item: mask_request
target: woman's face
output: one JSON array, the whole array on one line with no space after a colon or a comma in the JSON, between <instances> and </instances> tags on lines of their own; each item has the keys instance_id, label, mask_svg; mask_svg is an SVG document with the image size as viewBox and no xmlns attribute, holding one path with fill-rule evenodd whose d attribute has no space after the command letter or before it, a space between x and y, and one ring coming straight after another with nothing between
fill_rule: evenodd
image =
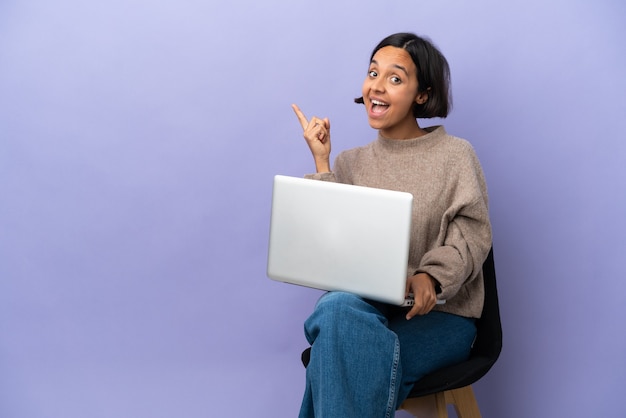
<instances>
[{"instance_id":1,"label":"woman's face","mask_svg":"<svg viewBox=\"0 0 626 418\"><path fill-rule=\"evenodd\" d=\"M386 46L377 51L371 61L362 89L363 100L367 111L368 120L371 127L379 130L384 137L395 139L406 139L419 136L420 130L412 111L414 103L424 104L428 97L426 92L418 93L417 69L409 54L404 49L391 46Z\"/></svg>"}]
</instances>

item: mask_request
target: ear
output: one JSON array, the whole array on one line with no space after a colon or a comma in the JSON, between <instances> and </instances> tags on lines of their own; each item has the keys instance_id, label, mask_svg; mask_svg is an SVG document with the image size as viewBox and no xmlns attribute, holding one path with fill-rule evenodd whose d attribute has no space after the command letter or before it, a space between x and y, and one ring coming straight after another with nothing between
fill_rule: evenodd
<instances>
[{"instance_id":1,"label":"ear","mask_svg":"<svg viewBox=\"0 0 626 418\"><path fill-rule=\"evenodd\" d=\"M422 105L428 101L429 95L430 87L428 88L422 92L418 92L417 97L416 95L415 101L418 105Z\"/></svg>"}]
</instances>

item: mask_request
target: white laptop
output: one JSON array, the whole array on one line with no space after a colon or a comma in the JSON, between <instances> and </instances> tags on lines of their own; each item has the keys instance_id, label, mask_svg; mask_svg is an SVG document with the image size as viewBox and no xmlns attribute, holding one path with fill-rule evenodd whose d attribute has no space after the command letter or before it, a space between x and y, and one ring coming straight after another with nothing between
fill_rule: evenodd
<instances>
[{"instance_id":1,"label":"white laptop","mask_svg":"<svg viewBox=\"0 0 626 418\"><path fill-rule=\"evenodd\" d=\"M406 283L413 195L408 193L277 175L274 179L267 272L268 277L275 280L330 291L347 291L370 299L397 305L404 305Z\"/></svg>"}]
</instances>

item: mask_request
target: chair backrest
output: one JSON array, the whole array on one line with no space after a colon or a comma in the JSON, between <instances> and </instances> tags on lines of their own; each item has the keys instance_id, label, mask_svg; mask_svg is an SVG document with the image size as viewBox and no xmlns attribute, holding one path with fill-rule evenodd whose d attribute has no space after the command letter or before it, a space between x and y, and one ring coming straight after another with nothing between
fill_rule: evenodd
<instances>
[{"instance_id":1,"label":"chair backrest","mask_svg":"<svg viewBox=\"0 0 626 418\"><path fill-rule=\"evenodd\" d=\"M496 276L493 252L493 247L489 253L487 258L483 264L484 291L485 293L484 304L481 317L476 323L477 327L477 337L472 350L471 356L482 356L490 359L494 364L499 356L502 348L502 331L496 280Z\"/></svg>"}]
</instances>

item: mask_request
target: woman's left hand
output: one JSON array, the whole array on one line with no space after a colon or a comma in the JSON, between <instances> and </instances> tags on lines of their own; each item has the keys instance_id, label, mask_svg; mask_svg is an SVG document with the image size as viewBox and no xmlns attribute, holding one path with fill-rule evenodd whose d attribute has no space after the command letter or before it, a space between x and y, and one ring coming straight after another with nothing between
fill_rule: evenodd
<instances>
[{"instance_id":1,"label":"woman's left hand","mask_svg":"<svg viewBox=\"0 0 626 418\"><path fill-rule=\"evenodd\" d=\"M437 300L435 286L435 281L431 276L426 273L420 273L407 279L407 293L413 293L414 300L414 304L412 308L406 315L406 319L409 320L416 315L424 315L430 312L435 307Z\"/></svg>"}]
</instances>

